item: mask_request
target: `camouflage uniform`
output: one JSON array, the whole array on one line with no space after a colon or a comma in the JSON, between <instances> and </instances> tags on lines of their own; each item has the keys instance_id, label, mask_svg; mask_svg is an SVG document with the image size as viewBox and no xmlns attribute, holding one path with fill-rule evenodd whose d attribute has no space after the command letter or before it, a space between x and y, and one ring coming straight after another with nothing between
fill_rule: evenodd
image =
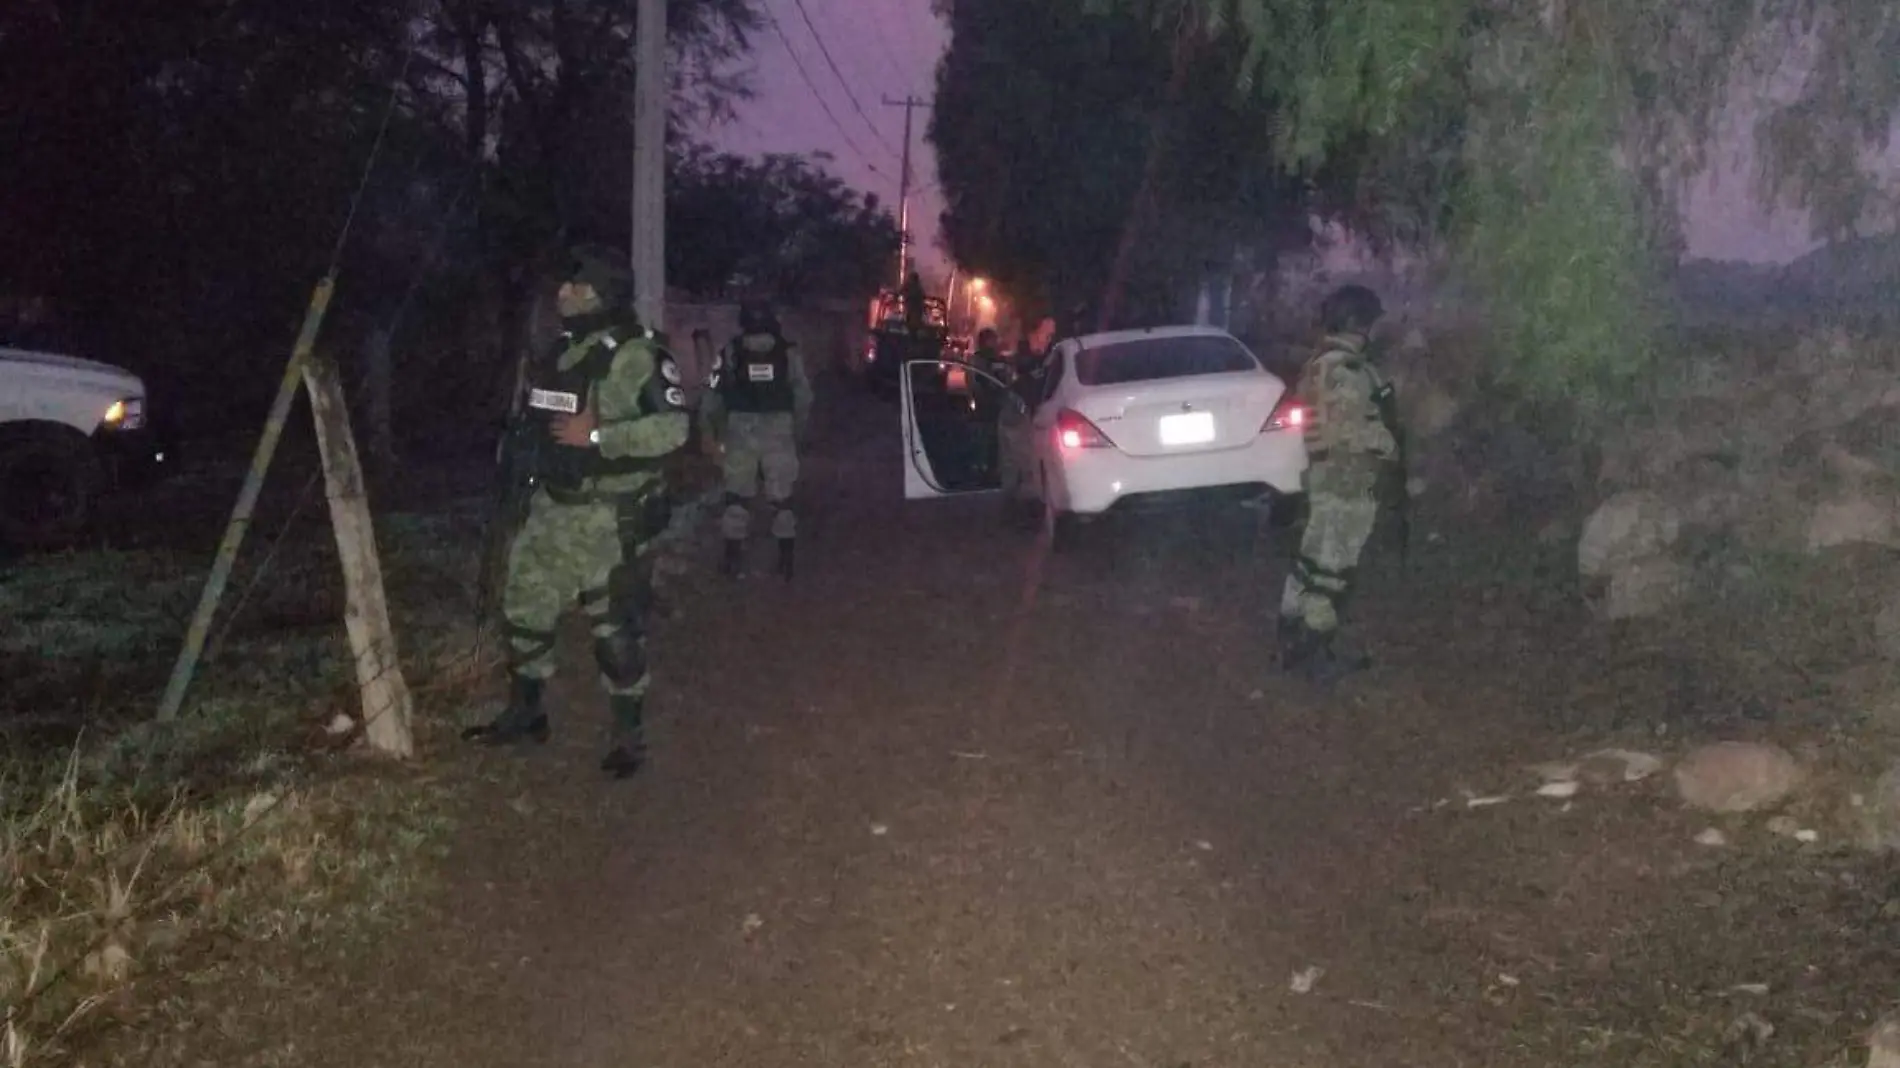
<instances>
[{"instance_id":1,"label":"camouflage uniform","mask_svg":"<svg viewBox=\"0 0 1900 1068\"><path fill-rule=\"evenodd\" d=\"M770 532L778 543L781 574L790 579L797 528L792 499L799 473L798 444L808 423L814 396L797 347L785 339L767 313L754 311L742 334L721 352L701 406L702 433L722 441L725 505L720 527L726 545L724 567L729 574L738 574L751 524L751 510L763 481L765 498L774 510Z\"/></svg>"},{"instance_id":2,"label":"camouflage uniform","mask_svg":"<svg viewBox=\"0 0 1900 1068\"><path fill-rule=\"evenodd\" d=\"M508 710L492 723L466 732L469 738L498 744L548 735L547 717L538 710L542 687L555 670L556 629L563 613L577 601L588 618L601 682L613 713L616 739L602 767L620 777L635 772L644 758L643 711L648 684L645 619L653 595L649 542L665 528L667 501L660 459L684 446L690 429L678 368L643 329L597 314L563 321L566 330L531 380L527 419L551 426L554 415L592 411L597 422L592 445L577 448L551 441L551 429L538 433L533 467L536 486L526 518L511 547L503 603L514 691Z\"/></svg>"},{"instance_id":3,"label":"camouflage uniform","mask_svg":"<svg viewBox=\"0 0 1900 1068\"><path fill-rule=\"evenodd\" d=\"M1362 334L1338 334L1326 337L1320 353L1303 368L1296 391L1312 409L1304 434L1309 464L1302 481L1308 504L1308 515L1298 555L1287 578L1280 607L1282 663L1287 667L1305 666L1318 672L1363 665L1341 662L1332 645L1340 623L1340 603L1348 593L1361 551L1374 528L1378 507L1378 491L1385 466L1396 457L1397 439L1385 418L1391 387L1365 356L1366 339Z\"/></svg>"}]
</instances>

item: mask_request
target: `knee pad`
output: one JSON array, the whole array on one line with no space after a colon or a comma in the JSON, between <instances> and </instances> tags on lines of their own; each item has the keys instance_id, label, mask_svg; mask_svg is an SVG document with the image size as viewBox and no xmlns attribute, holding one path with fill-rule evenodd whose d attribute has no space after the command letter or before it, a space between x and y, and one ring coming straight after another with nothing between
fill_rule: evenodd
<instances>
[{"instance_id":1,"label":"knee pad","mask_svg":"<svg viewBox=\"0 0 1900 1068\"><path fill-rule=\"evenodd\" d=\"M599 669L604 677L615 686L630 687L639 682L648 673L643 640L636 629L624 628L610 635L595 639L595 653Z\"/></svg>"},{"instance_id":2,"label":"knee pad","mask_svg":"<svg viewBox=\"0 0 1900 1068\"><path fill-rule=\"evenodd\" d=\"M552 655L557 641L556 633L536 631L508 623L503 629L509 646L511 664L525 664Z\"/></svg>"}]
</instances>

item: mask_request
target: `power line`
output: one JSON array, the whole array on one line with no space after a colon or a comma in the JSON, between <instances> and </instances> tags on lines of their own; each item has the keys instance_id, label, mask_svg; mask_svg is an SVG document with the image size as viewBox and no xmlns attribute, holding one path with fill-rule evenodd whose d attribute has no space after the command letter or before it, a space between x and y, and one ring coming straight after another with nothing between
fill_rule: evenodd
<instances>
[{"instance_id":1,"label":"power line","mask_svg":"<svg viewBox=\"0 0 1900 1068\"><path fill-rule=\"evenodd\" d=\"M886 66L897 76L899 86L907 91L912 88L911 79L904 74L903 65L897 58L898 50L892 45L881 8L873 7L868 14L880 46L880 53L884 58Z\"/></svg>"},{"instance_id":2,"label":"power line","mask_svg":"<svg viewBox=\"0 0 1900 1068\"><path fill-rule=\"evenodd\" d=\"M815 82L791 45L789 39L775 15L767 10L766 18L774 28L804 82L848 147L875 173L881 173L875 165L870 162L870 157L853 139L816 86Z\"/></svg>"},{"instance_id":3,"label":"power line","mask_svg":"<svg viewBox=\"0 0 1900 1068\"><path fill-rule=\"evenodd\" d=\"M861 12L854 11L850 14L859 16L858 24L847 24L861 33L863 20L871 20L877 41L850 41L847 33L847 60L853 75L853 84L871 83L873 96L894 86L904 87L907 92L912 80L903 74L903 66L889 49L881 22L882 18L877 5L871 5ZM818 20L830 32L834 27L830 15L836 11L836 5L828 12L820 5ZM879 57L875 62L863 57L874 52ZM874 71L866 71L873 66L880 68ZM857 75L870 75L860 79Z\"/></svg>"},{"instance_id":4,"label":"power line","mask_svg":"<svg viewBox=\"0 0 1900 1068\"><path fill-rule=\"evenodd\" d=\"M856 97L850 85L837 64L809 12L803 0L793 0L818 46L823 57L834 74L850 102L882 147L895 157L897 151L891 148Z\"/></svg>"}]
</instances>

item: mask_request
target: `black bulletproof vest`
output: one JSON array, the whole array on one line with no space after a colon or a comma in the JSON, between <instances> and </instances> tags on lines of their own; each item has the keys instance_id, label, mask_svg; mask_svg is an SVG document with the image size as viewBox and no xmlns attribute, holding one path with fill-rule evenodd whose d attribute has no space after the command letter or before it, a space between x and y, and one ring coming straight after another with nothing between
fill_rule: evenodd
<instances>
[{"instance_id":1,"label":"black bulletproof vest","mask_svg":"<svg viewBox=\"0 0 1900 1068\"><path fill-rule=\"evenodd\" d=\"M790 373L790 345L779 337L771 349L763 352L754 351L737 342L730 346L728 364L721 377L720 392L728 410L736 412L759 413L791 412L794 407Z\"/></svg>"},{"instance_id":2,"label":"black bulletproof vest","mask_svg":"<svg viewBox=\"0 0 1900 1068\"><path fill-rule=\"evenodd\" d=\"M566 369L559 368L560 357L576 342L566 338L536 372L529 394L529 415L538 424L535 430L541 443L535 459L535 480L555 492L578 492L590 478L649 470L658 466L658 461L650 458L606 459L595 446L574 447L553 442L550 427L556 415L575 414L586 408L592 388L610 372L619 343L612 331L599 331L580 340L589 347L585 356Z\"/></svg>"}]
</instances>

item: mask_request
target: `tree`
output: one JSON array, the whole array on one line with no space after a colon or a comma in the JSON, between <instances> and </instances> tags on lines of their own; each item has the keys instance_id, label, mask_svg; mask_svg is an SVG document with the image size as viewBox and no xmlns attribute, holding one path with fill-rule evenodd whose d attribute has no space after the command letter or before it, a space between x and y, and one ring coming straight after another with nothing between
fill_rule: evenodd
<instances>
[{"instance_id":1,"label":"tree","mask_svg":"<svg viewBox=\"0 0 1900 1068\"><path fill-rule=\"evenodd\" d=\"M948 209L942 223L951 254L964 266L994 279L1020 306L1065 311L1090 304L1097 324L1177 299L1210 265L1230 263L1234 249L1282 236L1300 206L1296 188L1271 167L1248 164L1267 149L1265 110L1232 92L1242 52L1180 19L1159 33L1134 13L1088 18L1080 0L1026 4L995 0L961 0L945 10L952 30L928 133L936 147Z\"/></svg>"},{"instance_id":2,"label":"tree","mask_svg":"<svg viewBox=\"0 0 1900 1068\"><path fill-rule=\"evenodd\" d=\"M223 429L238 412L263 410L276 377L273 359L332 254L374 146L380 146L354 224L325 342L344 351L398 323L438 352L403 352L401 397L427 398L407 414L454 410L464 424L479 382L493 395L499 362L522 339L538 263L568 229L625 237L631 156L632 0L415 0L375 5L342 0L184 0L159 6L120 0L24 0L0 6L0 183L10 207L0 215L0 298L47 297L67 329L53 343L145 371L159 411ZM736 65L758 23L750 0L673 0L674 126L718 118L744 90Z\"/></svg>"},{"instance_id":3,"label":"tree","mask_svg":"<svg viewBox=\"0 0 1900 1068\"><path fill-rule=\"evenodd\" d=\"M168 412L183 405L228 423L232 405L262 405L277 375L262 354L281 350L311 285L328 259L400 61L401 10L337 0L243 5L189 1L157 7L108 0L6 5L0 19L0 142L0 186L8 190L9 210L0 214L0 288L49 299L62 322L60 344L145 371Z\"/></svg>"},{"instance_id":4,"label":"tree","mask_svg":"<svg viewBox=\"0 0 1900 1068\"><path fill-rule=\"evenodd\" d=\"M721 295L748 288L765 290L786 301L811 296L862 297L875 291L883 268L899 248L899 233L894 219L874 195L860 194L817 165L799 156L775 155L752 161L692 144L676 155L672 168L668 207L669 227L691 238L668 244L668 275L674 284L700 295Z\"/></svg>"},{"instance_id":5,"label":"tree","mask_svg":"<svg viewBox=\"0 0 1900 1068\"><path fill-rule=\"evenodd\" d=\"M945 201L944 237L954 258L965 268L991 278L1022 307L1067 307L1093 295L1119 235L1118 220L1133 194L1142 163L1145 128L1138 95L1123 88L1153 81L1147 73L1109 62L1117 52L1130 55L1143 44L1130 36L1140 25L1081 20L1061 2L1018 4L1002 0L962 0L950 9L951 44L939 69L937 91L927 134L936 148Z\"/></svg>"},{"instance_id":6,"label":"tree","mask_svg":"<svg viewBox=\"0 0 1900 1068\"><path fill-rule=\"evenodd\" d=\"M536 347L534 311L564 238L579 234L625 244L630 224L635 7L631 0L422 0L421 61L411 76L416 113L429 115L460 146L464 167L481 180L483 192L472 228L477 306L487 311L473 333L476 363L494 370L524 346ZM762 24L751 0L671 0L666 9L673 79L670 125L675 137L689 123L725 116L746 90L732 66L749 48L750 36ZM512 374L489 373L495 385L512 384Z\"/></svg>"},{"instance_id":7,"label":"tree","mask_svg":"<svg viewBox=\"0 0 1900 1068\"><path fill-rule=\"evenodd\" d=\"M491 168L497 213L548 236L563 226L625 231L627 177L632 153L630 120L634 79L635 4L627 0L424 0L420 37L423 59L410 81L418 108L455 134L470 165ZM750 0L673 0L666 6L673 78L672 128L726 116L747 90L733 69L762 23Z\"/></svg>"},{"instance_id":8,"label":"tree","mask_svg":"<svg viewBox=\"0 0 1900 1068\"><path fill-rule=\"evenodd\" d=\"M1283 172L1315 180L1364 218L1449 240L1462 266L1488 295L1503 341L1500 376L1535 393L1598 408L1623 393L1650 365L1656 310L1646 302L1656 271L1679 246L1675 201L1680 182L1702 166L1714 123L1737 85L1804 58L1809 66L1792 103L1761 103L1765 193L1812 209L1820 233L1844 234L1866 216L1877 189L1860 156L1869 143L1883 145L1900 100L1900 11L1884 0L1684 0L1662 5L1635 0L1326 0L1093 0L1096 13L1113 21L1136 15L1164 27L1191 13L1246 50L1236 86L1273 104L1272 160Z\"/></svg>"}]
</instances>

